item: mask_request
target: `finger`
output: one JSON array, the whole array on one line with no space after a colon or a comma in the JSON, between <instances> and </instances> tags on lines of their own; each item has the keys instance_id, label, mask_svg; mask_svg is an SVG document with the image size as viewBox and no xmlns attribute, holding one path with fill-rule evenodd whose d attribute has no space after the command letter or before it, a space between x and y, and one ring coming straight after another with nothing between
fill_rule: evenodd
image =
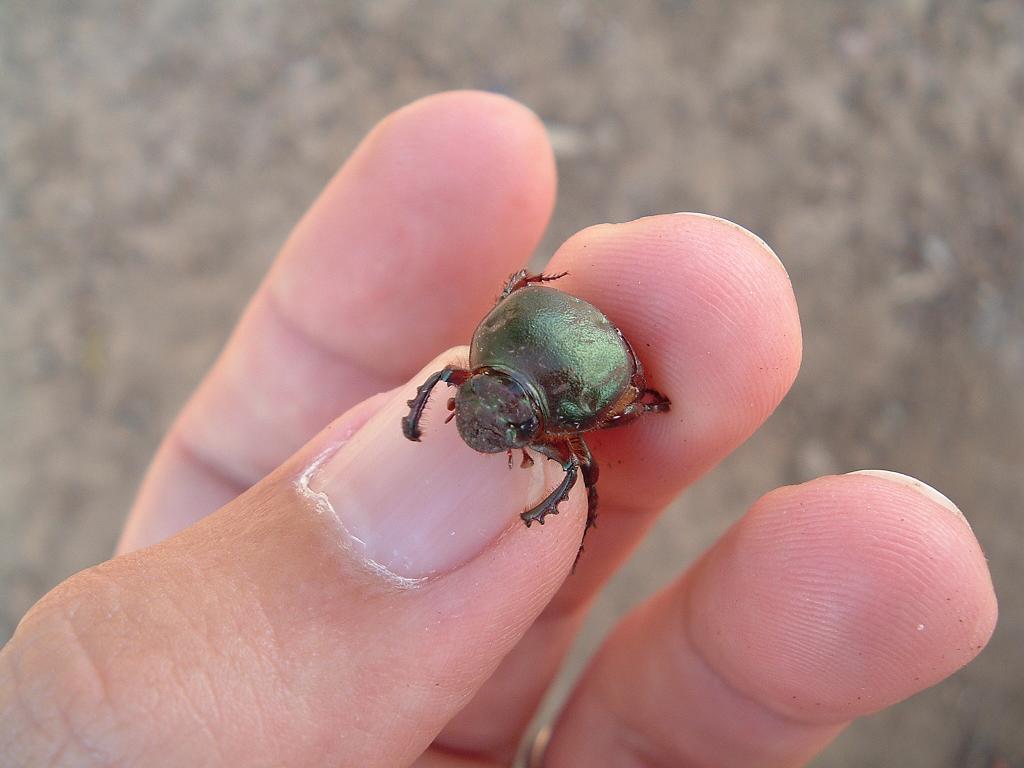
<instances>
[{"instance_id":1,"label":"finger","mask_svg":"<svg viewBox=\"0 0 1024 768\"><path fill-rule=\"evenodd\" d=\"M574 637L590 599L630 551L666 503L745 440L775 408L796 376L801 354L799 322L790 282L781 264L762 241L736 225L712 217L688 214L651 217L620 225L604 225L584 230L561 247L547 271L570 273L555 285L598 305L632 342L647 372L648 384L671 397L671 412L649 414L630 426L585 435L600 466L598 527L589 534L577 570L521 644L509 656L475 701L441 735L439 747L507 762Z\"/></svg>"},{"instance_id":2,"label":"finger","mask_svg":"<svg viewBox=\"0 0 1024 768\"><path fill-rule=\"evenodd\" d=\"M80 573L53 591L30 612L0 656L0 752L15 765L255 765L391 767L410 764L480 685L553 594L571 567L583 526L586 504L579 486L544 527L525 528L517 515L559 481L562 470L556 462L538 460L532 469L509 471L501 456L484 456L466 447L441 407L429 409L425 431L430 439L416 444L403 438L400 420L417 380L358 405L267 478L217 512L168 541ZM435 362L437 369L457 357L450 354Z\"/></svg>"},{"instance_id":3,"label":"finger","mask_svg":"<svg viewBox=\"0 0 1024 768\"><path fill-rule=\"evenodd\" d=\"M545 768L582 765L707 766L798 766L820 751L850 720L891 705L939 681L970 661L989 640L996 620L996 602L983 553L963 517L948 500L912 479L886 472L884 477L862 474L828 477L766 495L684 578L623 620L585 673L557 725L546 754Z\"/></svg>"},{"instance_id":4,"label":"finger","mask_svg":"<svg viewBox=\"0 0 1024 768\"><path fill-rule=\"evenodd\" d=\"M438 350L467 340L476 322L493 301L503 279L526 261L542 235L553 204L555 177L552 156L543 126L529 110L502 96L458 91L426 98L392 114L369 134L293 232L221 356L176 423L151 468L120 545L122 552L160 540L219 507L281 462L337 414L370 394L398 385Z\"/></svg>"}]
</instances>

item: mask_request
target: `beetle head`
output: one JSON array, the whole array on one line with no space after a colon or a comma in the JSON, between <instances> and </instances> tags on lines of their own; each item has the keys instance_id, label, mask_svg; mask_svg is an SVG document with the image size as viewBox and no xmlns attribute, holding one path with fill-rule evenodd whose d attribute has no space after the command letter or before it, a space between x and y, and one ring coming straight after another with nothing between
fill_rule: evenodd
<instances>
[{"instance_id":1,"label":"beetle head","mask_svg":"<svg viewBox=\"0 0 1024 768\"><path fill-rule=\"evenodd\" d=\"M474 372L460 387L455 398L455 413L457 426L462 439L474 450L484 453L498 453L513 448L523 448L535 440L542 427L541 411L536 401L525 388L510 375L493 369L485 368Z\"/></svg>"}]
</instances>

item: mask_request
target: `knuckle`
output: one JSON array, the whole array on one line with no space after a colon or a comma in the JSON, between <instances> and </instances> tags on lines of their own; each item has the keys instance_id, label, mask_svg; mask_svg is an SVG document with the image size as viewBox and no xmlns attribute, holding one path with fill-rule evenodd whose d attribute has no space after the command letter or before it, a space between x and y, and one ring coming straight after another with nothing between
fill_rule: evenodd
<instances>
[{"instance_id":1,"label":"knuckle","mask_svg":"<svg viewBox=\"0 0 1024 768\"><path fill-rule=\"evenodd\" d=\"M17 766L82 765L120 766L215 763L232 764L229 755L252 747L239 733L259 732L260 724L276 718L274 703L290 693L275 628L255 595L211 585L199 568L181 560L154 565L120 559L74 575L43 598L25 616L8 646L0 654L0 764ZM275 731L261 739L270 747Z\"/></svg>"},{"instance_id":2,"label":"knuckle","mask_svg":"<svg viewBox=\"0 0 1024 768\"><path fill-rule=\"evenodd\" d=\"M107 659L82 631L80 615L83 609L107 603L116 597L108 586L99 590L88 575L81 574L68 580L37 603L22 620L13 638L0 655L0 676L5 694L0 695L0 752L14 757L15 765L120 765L123 759L107 736L116 730L117 715L109 696Z\"/></svg>"}]
</instances>

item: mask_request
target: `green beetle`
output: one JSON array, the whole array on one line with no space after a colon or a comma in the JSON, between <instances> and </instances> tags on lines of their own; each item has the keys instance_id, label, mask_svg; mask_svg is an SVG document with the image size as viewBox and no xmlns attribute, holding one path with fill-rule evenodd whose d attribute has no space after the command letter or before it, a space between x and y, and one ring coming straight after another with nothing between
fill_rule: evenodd
<instances>
[{"instance_id":1,"label":"green beetle","mask_svg":"<svg viewBox=\"0 0 1024 768\"><path fill-rule=\"evenodd\" d=\"M543 501L520 515L528 527L535 520L543 525L546 514L554 514L575 483L580 469L588 492L588 529L596 520L598 467L581 435L585 432L623 425L650 411L669 411L670 400L646 385L643 368L622 332L596 307L579 298L542 284L566 275L533 275L523 270L511 276L494 308L480 323L471 340L469 370L450 366L429 376L409 403L410 413L402 419L403 435L414 442L420 439L419 421L433 387L442 382L459 389L447 403L461 436L470 447L482 453L507 452L511 467L513 449L523 449L523 467L533 463L525 449L530 448L560 463L566 473L562 481Z\"/></svg>"}]
</instances>

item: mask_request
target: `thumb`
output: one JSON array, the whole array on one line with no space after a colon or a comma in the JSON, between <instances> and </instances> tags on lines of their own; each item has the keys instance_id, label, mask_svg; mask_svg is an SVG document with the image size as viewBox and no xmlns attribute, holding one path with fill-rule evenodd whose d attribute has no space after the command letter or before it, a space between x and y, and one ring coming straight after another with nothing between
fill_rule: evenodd
<instances>
[{"instance_id":1,"label":"thumb","mask_svg":"<svg viewBox=\"0 0 1024 768\"><path fill-rule=\"evenodd\" d=\"M17 764L254 765L259 764L393 766L411 763L480 686L545 605L569 571L582 533L585 503L578 484L556 518L527 530L517 516L560 481L558 463L538 460L531 469L508 469L503 455L482 456L464 445L437 405L427 410L422 444L404 440L399 422L417 382L357 405L262 482L208 518L166 542L86 570L58 586L31 610L0 655L0 750ZM460 350L440 358L425 374L453 361Z\"/></svg>"}]
</instances>

